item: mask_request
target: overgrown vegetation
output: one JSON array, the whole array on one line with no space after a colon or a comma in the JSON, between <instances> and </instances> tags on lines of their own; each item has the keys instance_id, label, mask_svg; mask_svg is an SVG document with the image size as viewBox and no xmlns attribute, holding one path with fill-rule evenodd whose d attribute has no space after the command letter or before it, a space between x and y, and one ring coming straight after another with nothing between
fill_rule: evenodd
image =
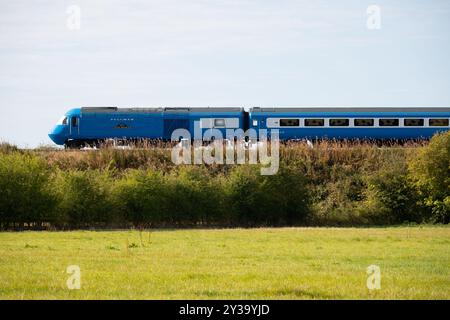
<instances>
[{"instance_id":1,"label":"overgrown vegetation","mask_svg":"<svg viewBox=\"0 0 450 320\"><path fill-rule=\"evenodd\" d=\"M420 196L420 202L431 210L430 220L434 222L450 223L450 133L435 136L430 142L430 145L426 148L421 149L416 157L408 163L411 180L418 191Z\"/></svg>"},{"instance_id":2,"label":"overgrown vegetation","mask_svg":"<svg viewBox=\"0 0 450 320\"><path fill-rule=\"evenodd\" d=\"M161 147L120 150L109 148L92 151L68 151L43 148L25 151L4 143L0 147L0 222L2 228L41 227L46 228L182 226L256 226L323 225L349 226L364 225L386 225L406 223L450 223L450 133L436 135L429 143L415 142L379 146L366 142L319 141L312 149L302 143L287 143L280 147L280 170L275 176L261 176L258 165L215 165L175 166L170 160L170 149Z\"/></svg>"}]
</instances>

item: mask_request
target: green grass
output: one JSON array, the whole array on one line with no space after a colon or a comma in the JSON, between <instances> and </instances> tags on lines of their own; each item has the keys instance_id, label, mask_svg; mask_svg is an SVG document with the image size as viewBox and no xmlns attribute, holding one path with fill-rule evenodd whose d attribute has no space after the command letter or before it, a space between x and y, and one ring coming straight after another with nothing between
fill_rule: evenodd
<instances>
[{"instance_id":1,"label":"green grass","mask_svg":"<svg viewBox=\"0 0 450 320\"><path fill-rule=\"evenodd\" d=\"M136 231L101 231L0 233L0 299L246 299L450 299L450 227L399 227L358 229L346 228L301 228L157 231L140 233ZM381 289L371 291L366 288L366 268L373 263L381 268ZM79 265L81 269L81 290L68 290L66 284L69 275L65 272L68 265Z\"/></svg>"}]
</instances>

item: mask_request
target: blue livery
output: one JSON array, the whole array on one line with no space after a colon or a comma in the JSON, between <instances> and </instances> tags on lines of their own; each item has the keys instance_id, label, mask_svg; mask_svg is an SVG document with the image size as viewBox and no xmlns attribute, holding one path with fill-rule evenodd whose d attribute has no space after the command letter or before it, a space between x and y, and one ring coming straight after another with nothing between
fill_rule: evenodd
<instances>
[{"instance_id":1,"label":"blue livery","mask_svg":"<svg viewBox=\"0 0 450 320\"><path fill-rule=\"evenodd\" d=\"M257 129L268 129L270 136L270 129L279 129L279 136L280 140L304 139L375 139L379 140L394 139L400 140L409 139L428 139L438 132L449 130L450 108L445 107L403 108L386 107L370 108L325 108L316 107L312 108L253 108L249 114L250 127Z\"/></svg>"},{"instance_id":2,"label":"blue livery","mask_svg":"<svg viewBox=\"0 0 450 320\"><path fill-rule=\"evenodd\" d=\"M103 107L88 107L69 110L60 120L49 135L53 142L59 145L65 145L69 147L80 147L86 144L95 145L109 139L132 140L171 140L172 134L176 129L185 129L194 138L196 125L201 134L210 129L218 129L225 138L226 129L236 129L244 127L244 112L242 108L129 108Z\"/></svg>"},{"instance_id":3,"label":"blue livery","mask_svg":"<svg viewBox=\"0 0 450 320\"><path fill-rule=\"evenodd\" d=\"M261 129L266 129L269 137L272 129L278 129L280 140L307 139L393 139L401 140L408 139L430 139L435 133L450 130L450 108L446 107L401 108L397 107L361 108L326 107L274 108L252 108L247 111L241 108L141 108L91 107L71 109L63 116L49 135L56 144L71 147L80 147L86 144L92 145L109 139L132 140L148 139L153 140L171 140L173 132L177 129L185 129L193 139L196 134L205 132L210 129L219 130L225 139L227 129L241 129L245 131L253 128L258 135Z\"/></svg>"}]
</instances>

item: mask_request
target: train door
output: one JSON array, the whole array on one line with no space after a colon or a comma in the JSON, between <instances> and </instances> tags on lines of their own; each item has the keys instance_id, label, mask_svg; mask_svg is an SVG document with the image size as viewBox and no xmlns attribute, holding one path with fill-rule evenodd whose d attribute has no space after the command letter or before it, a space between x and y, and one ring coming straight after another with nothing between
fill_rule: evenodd
<instances>
[{"instance_id":1,"label":"train door","mask_svg":"<svg viewBox=\"0 0 450 320\"><path fill-rule=\"evenodd\" d=\"M79 135L79 129L80 125L79 124L79 118L74 116L72 116L70 122L70 134L73 135Z\"/></svg>"},{"instance_id":2,"label":"train door","mask_svg":"<svg viewBox=\"0 0 450 320\"><path fill-rule=\"evenodd\" d=\"M171 140L172 133L177 129L185 129L189 131L190 129L189 113L189 109L185 108L165 108L163 115L163 140Z\"/></svg>"},{"instance_id":3,"label":"train door","mask_svg":"<svg viewBox=\"0 0 450 320\"><path fill-rule=\"evenodd\" d=\"M169 119L171 118L167 119L164 119L164 139L170 140L171 138L172 133L177 129L185 129L189 131L189 121L186 117L186 119L180 118L175 118Z\"/></svg>"}]
</instances>

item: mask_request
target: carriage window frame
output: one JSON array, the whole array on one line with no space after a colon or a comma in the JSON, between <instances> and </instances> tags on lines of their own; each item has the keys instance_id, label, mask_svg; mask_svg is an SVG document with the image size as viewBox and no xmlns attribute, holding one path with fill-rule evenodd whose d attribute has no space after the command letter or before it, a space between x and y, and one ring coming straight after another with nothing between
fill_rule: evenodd
<instances>
[{"instance_id":1,"label":"carriage window frame","mask_svg":"<svg viewBox=\"0 0 450 320\"><path fill-rule=\"evenodd\" d=\"M305 119L305 127L324 127L325 125L325 119L321 118L307 118L309 119ZM312 124L316 122L318 124Z\"/></svg>"},{"instance_id":2,"label":"carriage window frame","mask_svg":"<svg viewBox=\"0 0 450 320\"><path fill-rule=\"evenodd\" d=\"M425 122L423 118L405 118L404 121L404 126L407 127L423 127L425 124ZM418 122L419 123L409 122L412 121Z\"/></svg>"},{"instance_id":3,"label":"carriage window frame","mask_svg":"<svg viewBox=\"0 0 450 320\"><path fill-rule=\"evenodd\" d=\"M284 119L280 119L279 122L280 127L299 127L300 125L300 119L290 118L282 118Z\"/></svg>"},{"instance_id":4,"label":"carriage window frame","mask_svg":"<svg viewBox=\"0 0 450 320\"><path fill-rule=\"evenodd\" d=\"M429 126L432 127L448 127L449 125L449 119L447 118L430 118L429 121ZM445 124L439 124L439 122L443 122ZM437 122L438 122L438 124L434 123Z\"/></svg>"},{"instance_id":5,"label":"carriage window frame","mask_svg":"<svg viewBox=\"0 0 450 320\"><path fill-rule=\"evenodd\" d=\"M374 127L375 121L375 119L371 118L358 118L354 119L354 126L357 127ZM363 124L357 123L360 121L366 121L370 124L364 123Z\"/></svg>"},{"instance_id":6,"label":"carriage window frame","mask_svg":"<svg viewBox=\"0 0 450 320\"><path fill-rule=\"evenodd\" d=\"M400 124L400 122L398 118L380 118L378 122L380 127L398 127Z\"/></svg>"},{"instance_id":7,"label":"carriage window frame","mask_svg":"<svg viewBox=\"0 0 450 320\"><path fill-rule=\"evenodd\" d=\"M350 124L350 119L346 118L333 118L329 119L329 126L332 127L348 127ZM341 125L339 121L343 121L343 123ZM332 122L337 122L337 124L335 123Z\"/></svg>"},{"instance_id":8,"label":"carriage window frame","mask_svg":"<svg viewBox=\"0 0 450 320\"><path fill-rule=\"evenodd\" d=\"M221 118L219 119L214 119L214 125L215 129L217 127L225 127L225 119Z\"/></svg>"}]
</instances>

